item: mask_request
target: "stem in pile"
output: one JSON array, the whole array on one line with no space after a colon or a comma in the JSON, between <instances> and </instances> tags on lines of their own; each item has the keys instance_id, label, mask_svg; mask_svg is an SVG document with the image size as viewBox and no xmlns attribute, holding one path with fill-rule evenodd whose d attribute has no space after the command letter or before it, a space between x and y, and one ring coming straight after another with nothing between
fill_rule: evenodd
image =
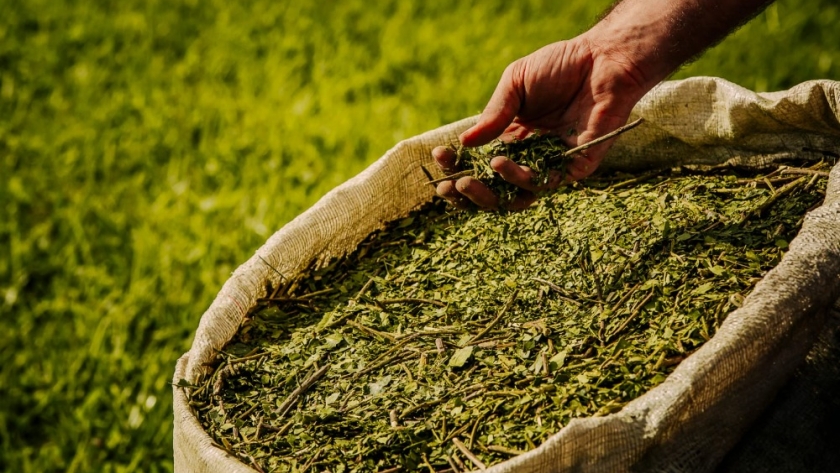
<instances>
[{"instance_id":1,"label":"stem in pile","mask_svg":"<svg viewBox=\"0 0 840 473\"><path fill-rule=\"evenodd\" d=\"M298 399L302 393L308 389L320 379L329 369L329 365L326 365L318 370L305 380L301 384L297 389L293 391L283 404L277 409L278 417L281 418L287 413Z\"/></svg>"}]
</instances>

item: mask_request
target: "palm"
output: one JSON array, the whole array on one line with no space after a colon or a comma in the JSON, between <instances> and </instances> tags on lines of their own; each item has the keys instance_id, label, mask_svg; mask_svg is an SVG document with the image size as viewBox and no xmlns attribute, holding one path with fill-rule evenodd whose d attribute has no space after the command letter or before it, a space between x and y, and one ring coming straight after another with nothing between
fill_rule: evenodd
<instances>
[{"instance_id":1,"label":"palm","mask_svg":"<svg viewBox=\"0 0 840 473\"><path fill-rule=\"evenodd\" d=\"M514 63L506 71L478 124L461 136L464 146L474 146L486 143L501 134L503 138L520 138L536 130L565 136L568 144L573 146L601 136L624 124L633 106L643 92L623 65L613 60L596 57L587 43L580 41L566 41L549 45ZM601 160L609 146L591 148L585 161L592 165L587 176ZM575 180L586 175L574 175ZM507 123L506 127L500 130L500 125Z\"/></svg>"},{"instance_id":2,"label":"palm","mask_svg":"<svg viewBox=\"0 0 840 473\"><path fill-rule=\"evenodd\" d=\"M626 122L633 106L646 91L633 73L633 66L617 58L598 55L587 41L578 39L551 44L511 64L505 71L494 93L476 125L463 133L460 138L464 146L479 146L499 137L506 139L522 138L536 130L561 135L570 146L588 142L621 126ZM466 177L456 182L444 182L438 188L439 194L460 206L465 205L457 200L465 196L481 207L495 208L499 201L479 181ZM516 208L526 207L535 199L534 193L543 189L532 186L530 170L503 158L497 158L491 163L503 178L524 189L520 200L512 205ZM584 178L593 172L603 158L611 141L588 149L586 154L577 156L567 169L566 180L576 180ZM447 168L447 155L438 149L436 158L442 167ZM560 172L551 184L555 187L561 183Z\"/></svg>"},{"instance_id":3,"label":"palm","mask_svg":"<svg viewBox=\"0 0 840 473\"><path fill-rule=\"evenodd\" d=\"M515 64L511 73L512 79L520 106L516 116L503 134L518 136L538 130L562 134L575 127L574 119L570 118L570 106L580 107L575 99L577 95L586 93L583 87L587 74L591 69L591 58L585 51L573 50L571 54L565 55L569 48L560 47L542 49L523 61ZM586 98L586 102L591 102L591 96Z\"/></svg>"}]
</instances>

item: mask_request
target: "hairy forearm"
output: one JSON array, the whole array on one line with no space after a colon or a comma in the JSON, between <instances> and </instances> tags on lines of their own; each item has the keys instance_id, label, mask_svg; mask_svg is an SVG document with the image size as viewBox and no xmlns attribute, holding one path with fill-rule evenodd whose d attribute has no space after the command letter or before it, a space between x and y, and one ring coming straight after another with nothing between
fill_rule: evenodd
<instances>
[{"instance_id":1,"label":"hairy forearm","mask_svg":"<svg viewBox=\"0 0 840 473\"><path fill-rule=\"evenodd\" d=\"M643 85L651 87L668 76L681 65L695 57L751 18L769 4L772 0L625 0L616 4L603 19L584 35L594 49L623 61L638 75L637 80Z\"/></svg>"}]
</instances>

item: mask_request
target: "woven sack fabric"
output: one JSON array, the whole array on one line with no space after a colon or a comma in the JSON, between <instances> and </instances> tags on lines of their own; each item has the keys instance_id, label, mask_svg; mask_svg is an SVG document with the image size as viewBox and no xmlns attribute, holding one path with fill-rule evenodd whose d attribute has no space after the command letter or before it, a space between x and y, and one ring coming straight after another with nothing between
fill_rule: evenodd
<instances>
[{"instance_id":1,"label":"woven sack fabric","mask_svg":"<svg viewBox=\"0 0 840 473\"><path fill-rule=\"evenodd\" d=\"M749 428L805 358L826 323L831 307L840 294L840 166L832 170L824 204L805 216L803 226L782 261L760 281L741 307L729 314L715 336L687 359L660 385L626 405L621 411L604 417L575 419L536 449L487 469L491 472L713 471ZM640 171L679 165L720 165L764 166L785 158L834 159L840 151L840 82L811 81L782 92L758 94L720 79L702 77L662 83L637 104L630 119L645 117L646 123L618 139L601 167L606 170ZM268 280L276 287L281 278L267 263L287 277L295 277L311 264L347 254L370 233L429 201L435 194L420 166L432 168L430 152L435 146L457 143L457 135L475 122L475 116L400 142L363 172L328 193L318 203L278 231L250 259L233 273L201 320L190 351L179 360L173 380L197 381L205 372L206 365L234 334L246 313L264 293ZM189 408L185 388L173 387L175 472L252 472L256 471L215 446Z\"/></svg>"},{"instance_id":2,"label":"woven sack fabric","mask_svg":"<svg viewBox=\"0 0 840 473\"><path fill-rule=\"evenodd\" d=\"M840 404L840 320L840 307L836 303L829 320L802 366L797 369L793 378L782 388L769 408L750 428L741 440L727 455L717 470L721 473L804 473L837 471L840 460Z\"/></svg>"}]
</instances>

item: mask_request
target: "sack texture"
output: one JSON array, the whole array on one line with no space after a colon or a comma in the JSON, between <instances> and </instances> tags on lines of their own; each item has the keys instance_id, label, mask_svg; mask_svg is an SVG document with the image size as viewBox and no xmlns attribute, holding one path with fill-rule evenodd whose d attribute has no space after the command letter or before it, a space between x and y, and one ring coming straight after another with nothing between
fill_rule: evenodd
<instances>
[{"instance_id":1,"label":"sack texture","mask_svg":"<svg viewBox=\"0 0 840 473\"><path fill-rule=\"evenodd\" d=\"M840 167L833 168L823 206L809 213L783 260L761 280L739 309L729 314L715 336L687 359L660 385L626 405L621 411L604 417L575 419L536 449L487 469L491 472L711 471L717 467L802 363L826 323L831 307L840 295ZM717 165L726 163L759 167L785 158L836 159L840 150L840 81L811 81L782 92L757 94L721 79L703 77L662 83L637 104L630 119L644 116L646 123L618 139L602 165L602 169L634 172L680 165ZM457 135L475 122L475 116L401 142L363 172L325 195L318 203L275 233L226 283L201 320L190 351L178 361L173 381L195 381L204 374L205 366L235 333L247 312L264 293L267 280L278 286L281 278L266 262L286 277L295 277L313 262L323 262L350 252L370 233L429 201L435 194L420 166L434 169L429 152L436 146L457 143ZM175 386L174 392L174 449L176 473L252 472L256 471L214 445L189 408L185 388Z\"/></svg>"},{"instance_id":2,"label":"sack texture","mask_svg":"<svg viewBox=\"0 0 840 473\"><path fill-rule=\"evenodd\" d=\"M840 443L840 378L840 307L836 303L832 314L805 362L797 369L793 378L780 390L772 404L750 428L738 444L727 455L717 470L722 473L804 473L836 471L840 462L840 451L837 447Z\"/></svg>"}]
</instances>

